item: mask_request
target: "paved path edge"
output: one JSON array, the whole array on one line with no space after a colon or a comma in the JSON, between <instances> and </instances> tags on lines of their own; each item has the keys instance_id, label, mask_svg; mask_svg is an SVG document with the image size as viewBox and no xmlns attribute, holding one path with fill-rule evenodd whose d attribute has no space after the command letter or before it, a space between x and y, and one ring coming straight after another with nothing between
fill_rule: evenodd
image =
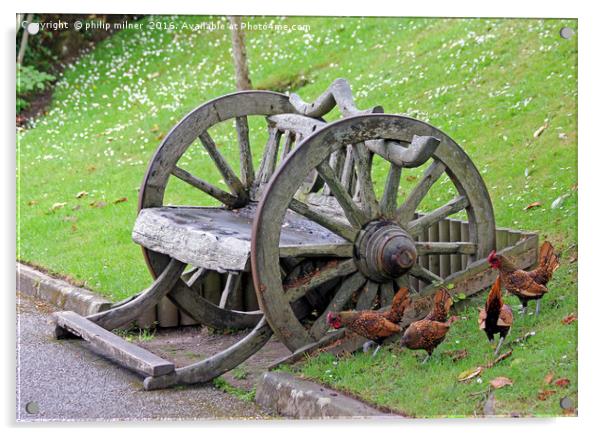
<instances>
[{"instance_id":1,"label":"paved path edge","mask_svg":"<svg viewBox=\"0 0 602 436\"><path fill-rule=\"evenodd\" d=\"M289 373L283 372L265 372L260 378L256 390L255 400L259 405L271 409L284 416L301 419L320 419L337 418L350 419L357 418L364 419L385 418L389 419L402 418L402 416L384 412L355 399L311 381L299 378Z\"/></svg>"},{"instance_id":2,"label":"paved path edge","mask_svg":"<svg viewBox=\"0 0 602 436\"><path fill-rule=\"evenodd\" d=\"M71 310L83 316L85 316L108 309L112 303L108 300L86 289L74 286L63 280L55 278L27 265L17 262L16 265L16 279L17 291L29 296L37 298L50 303L64 310Z\"/></svg>"}]
</instances>

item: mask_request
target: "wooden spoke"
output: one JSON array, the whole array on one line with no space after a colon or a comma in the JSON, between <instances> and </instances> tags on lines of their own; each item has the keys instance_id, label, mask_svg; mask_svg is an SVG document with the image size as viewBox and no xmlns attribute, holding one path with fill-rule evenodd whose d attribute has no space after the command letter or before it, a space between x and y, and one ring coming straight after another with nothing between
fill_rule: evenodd
<instances>
[{"instance_id":1,"label":"wooden spoke","mask_svg":"<svg viewBox=\"0 0 602 436\"><path fill-rule=\"evenodd\" d=\"M357 310L367 310L372 308L373 303L378 291L379 287L378 283L373 282L369 280L364 287L363 291L360 295L357 302L356 307Z\"/></svg>"},{"instance_id":2,"label":"wooden spoke","mask_svg":"<svg viewBox=\"0 0 602 436\"><path fill-rule=\"evenodd\" d=\"M387 306L391 304L396 290L395 290L393 282L388 282L380 285L380 290L379 288L380 294L379 293L380 301L380 306L383 307Z\"/></svg>"},{"instance_id":3,"label":"wooden spoke","mask_svg":"<svg viewBox=\"0 0 602 436\"><path fill-rule=\"evenodd\" d=\"M338 179L334 171L327 162L323 161L317 168L319 174L329 186L332 193L339 203L342 208L345 215L352 226L358 228L369 221L370 219L356 204L348 192Z\"/></svg>"},{"instance_id":4,"label":"wooden spoke","mask_svg":"<svg viewBox=\"0 0 602 436\"><path fill-rule=\"evenodd\" d=\"M209 272L209 270L204 268L197 268L196 270L190 277L186 282L186 283L189 287L193 287L197 282L198 280L202 280Z\"/></svg>"},{"instance_id":5,"label":"wooden spoke","mask_svg":"<svg viewBox=\"0 0 602 436\"><path fill-rule=\"evenodd\" d=\"M213 197L229 207L235 207L240 204L238 198L224 191L205 181L194 176L185 170L177 166L175 166L171 173L173 175L183 181Z\"/></svg>"},{"instance_id":6,"label":"wooden spoke","mask_svg":"<svg viewBox=\"0 0 602 436\"><path fill-rule=\"evenodd\" d=\"M258 175L259 182L262 184L268 183L275 169L279 143L282 133L281 131L274 127L269 127L268 132L269 135Z\"/></svg>"},{"instance_id":7,"label":"wooden spoke","mask_svg":"<svg viewBox=\"0 0 602 436\"><path fill-rule=\"evenodd\" d=\"M348 275L355 272L357 268L353 259L330 264L308 275L293 280L289 283L285 283L284 287L285 295L289 302L293 302L304 296L307 292L327 282L336 278Z\"/></svg>"},{"instance_id":8,"label":"wooden spoke","mask_svg":"<svg viewBox=\"0 0 602 436\"><path fill-rule=\"evenodd\" d=\"M283 148L281 155L281 161L284 161L287 156L291 152L294 141L294 137L293 133L289 130L286 130L283 135L284 139Z\"/></svg>"},{"instance_id":9,"label":"wooden spoke","mask_svg":"<svg viewBox=\"0 0 602 436\"><path fill-rule=\"evenodd\" d=\"M297 258L312 257L339 257L344 258L353 256L353 244L349 243L342 243L340 244L335 244L295 245L280 245L280 257L293 257Z\"/></svg>"},{"instance_id":10,"label":"wooden spoke","mask_svg":"<svg viewBox=\"0 0 602 436\"><path fill-rule=\"evenodd\" d=\"M445 166L440 160L435 160L424 173L420 180L397 211L397 220L403 224L409 222L413 218L417 208L420 203L445 170Z\"/></svg>"},{"instance_id":11,"label":"wooden spoke","mask_svg":"<svg viewBox=\"0 0 602 436\"><path fill-rule=\"evenodd\" d=\"M391 162L385 185L383 195L381 199L380 206L381 211L385 217L394 217L397 207L397 196L400 182L401 172L402 171L401 167Z\"/></svg>"},{"instance_id":12,"label":"wooden spoke","mask_svg":"<svg viewBox=\"0 0 602 436\"><path fill-rule=\"evenodd\" d=\"M354 241L356 236L357 236L358 230L337 221L332 218L313 210L306 204L293 198L289 204L289 208L298 213L324 227L336 234L352 242Z\"/></svg>"},{"instance_id":13,"label":"wooden spoke","mask_svg":"<svg viewBox=\"0 0 602 436\"><path fill-rule=\"evenodd\" d=\"M342 179L342 173L344 164L345 152L343 149L338 149L331 154L329 160L329 164L333 171L339 183ZM327 184L323 190L324 195L332 195L331 187Z\"/></svg>"},{"instance_id":14,"label":"wooden spoke","mask_svg":"<svg viewBox=\"0 0 602 436\"><path fill-rule=\"evenodd\" d=\"M242 274L229 273L226 282L225 287L221 295L219 306L222 309L226 307L228 300L233 298L236 292L240 286L241 282Z\"/></svg>"},{"instance_id":15,"label":"wooden spoke","mask_svg":"<svg viewBox=\"0 0 602 436\"><path fill-rule=\"evenodd\" d=\"M315 321L310 330L310 335L317 339L321 338L328 330L329 326L327 320L327 313L332 312L341 311L352 296L354 292L362 286L366 280L360 272L356 272L342 282L333 298L327 307L317 320Z\"/></svg>"},{"instance_id":16,"label":"wooden spoke","mask_svg":"<svg viewBox=\"0 0 602 436\"><path fill-rule=\"evenodd\" d=\"M223 177L225 182L237 197L246 197L246 192L242 182L237 176L230 166L217 149L217 146L207 131L204 131L199 137L199 138Z\"/></svg>"},{"instance_id":17,"label":"wooden spoke","mask_svg":"<svg viewBox=\"0 0 602 436\"><path fill-rule=\"evenodd\" d=\"M416 264L411 268L410 273L411 275L426 282L431 283L442 282L443 280L442 278L428 270L428 269L418 264Z\"/></svg>"},{"instance_id":18,"label":"wooden spoke","mask_svg":"<svg viewBox=\"0 0 602 436\"><path fill-rule=\"evenodd\" d=\"M364 143L358 143L353 148L354 156L356 164L357 175L361 200L363 208L368 214L372 218L376 216L379 209L371 177L371 172L370 155Z\"/></svg>"},{"instance_id":19,"label":"wooden spoke","mask_svg":"<svg viewBox=\"0 0 602 436\"><path fill-rule=\"evenodd\" d=\"M345 153L345 159L342 171L341 180L342 184L349 193L353 195L353 191L354 185L352 184L354 177L354 167L353 146L347 146Z\"/></svg>"},{"instance_id":20,"label":"wooden spoke","mask_svg":"<svg viewBox=\"0 0 602 436\"><path fill-rule=\"evenodd\" d=\"M477 247L476 243L466 242L416 242L415 244L419 257L420 255L441 254L472 254L476 253Z\"/></svg>"},{"instance_id":21,"label":"wooden spoke","mask_svg":"<svg viewBox=\"0 0 602 436\"><path fill-rule=\"evenodd\" d=\"M239 145L240 147L240 165L242 182L246 188L250 188L252 186L254 179L254 173L251 149L249 138L249 133L248 120L246 116L236 117L235 121Z\"/></svg>"},{"instance_id":22,"label":"wooden spoke","mask_svg":"<svg viewBox=\"0 0 602 436\"><path fill-rule=\"evenodd\" d=\"M464 209L470 204L465 196L459 196L444 205L425 215L412 221L408 225L408 232L414 236L421 234L425 229L447 217Z\"/></svg>"}]
</instances>

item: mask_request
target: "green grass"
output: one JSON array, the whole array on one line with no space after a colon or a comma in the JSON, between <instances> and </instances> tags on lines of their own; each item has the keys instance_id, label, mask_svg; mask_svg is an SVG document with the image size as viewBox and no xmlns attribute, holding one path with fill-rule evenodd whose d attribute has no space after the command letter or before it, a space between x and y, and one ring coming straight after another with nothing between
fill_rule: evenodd
<instances>
[{"instance_id":1,"label":"green grass","mask_svg":"<svg viewBox=\"0 0 602 436\"><path fill-rule=\"evenodd\" d=\"M577 36L567 41L557 36L561 26L578 26L575 20L296 18L254 18L249 21L311 25L311 31L248 31L247 42L253 85L263 89L293 90L308 100L315 98L338 76L349 79L360 108L381 104L388 112L406 114L438 126L461 144L482 174L494 203L497 225L540 232L569 257L577 250ZM69 277L113 299L121 299L147 286L151 281L138 248L129 236L136 216L136 195L147 164L161 139L177 121L199 104L235 89L227 31L195 32L189 29L173 32L145 29L120 31L66 69L58 83L49 112L18 134L18 259ZM565 391L543 402L536 399L547 369L572 379L568 394L576 390L576 325L563 326L559 319L577 310L576 264L564 263L545 300L543 316L518 320L512 338L531 328L539 332L509 359L483 374L482 383L457 384L454 379L463 369L483 362L490 350L483 334L476 329L474 304L466 311L467 320L456 325L440 351L465 347L470 349L469 357L454 364L438 352L431 363L420 367L412 353L384 352L373 361L362 355L342 360L335 366L326 355L310 361L302 372L379 404L385 404L415 416L466 415L479 410L479 398L466 395L482 389L494 375L507 375L516 383L495 393L500 413L559 414L558 399ZM198 147L190 149L180 162L190 170L220 184L208 157ZM212 204L184 184L169 184L166 201L175 204ZM439 205L452 193L446 179L432 190L421 206L426 209ZM234 135L221 126L211 132L224 155L234 161L234 149L225 145ZM401 196L410 189L421 169L403 172ZM200 17L161 17L181 25L224 18ZM373 171L377 186L382 186L387 168L378 164ZM253 139L261 139L259 120L251 125ZM547 122L547 128L535 139L533 133ZM565 199L559 207L551 208L555 198ZM524 210L533 201L542 206Z\"/></svg>"},{"instance_id":2,"label":"green grass","mask_svg":"<svg viewBox=\"0 0 602 436\"><path fill-rule=\"evenodd\" d=\"M248 391L240 388L233 386L229 383L222 377L216 377L212 382L215 387L220 390L224 392L232 395L244 401L254 401L255 396L256 392L254 388Z\"/></svg>"}]
</instances>

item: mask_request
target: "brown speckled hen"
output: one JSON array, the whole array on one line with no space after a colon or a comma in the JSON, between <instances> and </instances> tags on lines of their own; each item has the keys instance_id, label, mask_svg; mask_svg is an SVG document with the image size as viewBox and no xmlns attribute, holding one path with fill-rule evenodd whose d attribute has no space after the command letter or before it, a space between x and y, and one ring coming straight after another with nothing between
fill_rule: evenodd
<instances>
[{"instance_id":1,"label":"brown speckled hen","mask_svg":"<svg viewBox=\"0 0 602 436\"><path fill-rule=\"evenodd\" d=\"M503 303L501 287L501 278L498 276L491 289L488 295L485 307L480 309L479 314L479 328L485 332L490 342L494 341L494 335L499 333L500 338L494 354L497 355L506 337L509 332L513 322L513 316L512 309L507 305Z\"/></svg>"},{"instance_id":2,"label":"brown speckled hen","mask_svg":"<svg viewBox=\"0 0 602 436\"><path fill-rule=\"evenodd\" d=\"M443 288L440 288L435 295L433 299L433 306L429 314L423 319L436 321L443 322L447 321L448 314L451 307L453 303L453 299L447 290Z\"/></svg>"},{"instance_id":3,"label":"brown speckled hen","mask_svg":"<svg viewBox=\"0 0 602 436\"><path fill-rule=\"evenodd\" d=\"M357 334L368 339L378 345L372 356L375 356L380 348L383 340L402 330L398 324L410 302L408 298L408 288L401 288L394 297L390 310L381 312L372 310L357 311L329 312L327 315L327 320L330 326L336 329L344 327ZM365 352L371 343L366 343L364 347Z\"/></svg>"},{"instance_id":4,"label":"brown speckled hen","mask_svg":"<svg viewBox=\"0 0 602 436\"><path fill-rule=\"evenodd\" d=\"M428 354L422 363L425 363L432 354L435 348L444 341L447 334L452 323L456 321L457 317L453 316L446 322L442 322L424 319L412 323L405 331L400 343L401 346L413 350L424 349Z\"/></svg>"},{"instance_id":5,"label":"brown speckled hen","mask_svg":"<svg viewBox=\"0 0 602 436\"><path fill-rule=\"evenodd\" d=\"M552 245L547 241L542 244L540 251L540 255L538 267L531 271L525 271L518 268L507 258L492 251L488 257L488 261L492 268L499 270L502 283L505 288L512 294L518 297L523 307L523 316L527 307L528 301L533 300L537 300L536 315L539 314L541 298L549 291L546 286L559 265L559 261L558 257L555 253Z\"/></svg>"}]
</instances>

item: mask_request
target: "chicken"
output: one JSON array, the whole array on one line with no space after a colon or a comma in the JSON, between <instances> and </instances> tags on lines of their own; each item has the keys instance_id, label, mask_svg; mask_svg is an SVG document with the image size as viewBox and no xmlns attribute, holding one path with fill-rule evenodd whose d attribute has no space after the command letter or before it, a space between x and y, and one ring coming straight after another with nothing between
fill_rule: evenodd
<instances>
[{"instance_id":1,"label":"chicken","mask_svg":"<svg viewBox=\"0 0 602 436\"><path fill-rule=\"evenodd\" d=\"M519 298L523 307L522 312L524 316L527 306L529 300L537 300L536 314L539 314L541 298L549 291L546 286L559 265L559 261L558 257L554 252L552 245L547 241L542 244L540 251L540 257L538 267L531 271L526 271L519 269L509 260L503 256L496 253L495 250L490 253L487 259L492 268L500 270L501 284L511 293Z\"/></svg>"},{"instance_id":2,"label":"chicken","mask_svg":"<svg viewBox=\"0 0 602 436\"><path fill-rule=\"evenodd\" d=\"M447 321L448 314L451 307L453 303L453 300L448 291L444 288L440 288L435 295L433 299L433 306L430 312L424 319L436 321L443 322Z\"/></svg>"},{"instance_id":3,"label":"chicken","mask_svg":"<svg viewBox=\"0 0 602 436\"><path fill-rule=\"evenodd\" d=\"M480 309L479 314L479 328L485 332L490 342L494 341L494 335L499 333L500 338L494 354L497 355L510 329L513 322L513 316L512 309L502 301L501 282L499 275L491 289L488 295L485 307Z\"/></svg>"},{"instance_id":4,"label":"chicken","mask_svg":"<svg viewBox=\"0 0 602 436\"><path fill-rule=\"evenodd\" d=\"M447 334L452 323L456 321L457 317L453 316L445 322L423 319L412 323L406 329L400 342L401 347L405 347L413 350L424 349L428 354L422 363L424 364L432 354L435 348L444 341Z\"/></svg>"},{"instance_id":5,"label":"chicken","mask_svg":"<svg viewBox=\"0 0 602 436\"><path fill-rule=\"evenodd\" d=\"M401 288L394 296L390 310L381 312L372 310L356 311L329 312L327 315L327 321L330 326L336 329L344 327L357 334L368 339L378 345L373 354L374 357L380 348L383 340L402 330L398 324L401 320L405 311L409 305L408 292L408 288ZM369 343L363 345L366 351Z\"/></svg>"}]
</instances>

